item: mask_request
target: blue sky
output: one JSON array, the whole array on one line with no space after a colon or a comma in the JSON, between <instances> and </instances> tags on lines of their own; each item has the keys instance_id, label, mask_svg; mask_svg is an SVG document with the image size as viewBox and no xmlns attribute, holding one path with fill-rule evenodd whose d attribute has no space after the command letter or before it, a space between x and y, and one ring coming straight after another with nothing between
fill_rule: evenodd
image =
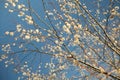
<instances>
[{"instance_id":1,"label":"blue sky","mask_svg":"<svg viewBox=\"0 0 120 80\"><path fill-rule=\"evenodd\" d=\"M8 13L8 10L4 8L4 2L0 3L0 47L2 43L6 43L11 41L12 39L10 37L6 37L4 34L5 31L10 30L15 30L15 27L17 23L20 23L18 22L25 24L18 18L16 13ZM7 68L5 68L4 62L0 62L0 80L17 80L17 77L20 75L15 73L13 71L14 66L11 66ZM42 19L44 14L43 8L41 3L40 5L41 2L42 4L41 0L35 0L37 1L32 1L31 4L35 6L32 7L36 10L37 10L37 11L41 16L42 14ZM39 58L41 58L43 63L49 61L49 58L44 59L44 55L43 55ZM104 7L107 3L107 0L105 0L103 4ZM47 73L47 71L43 69L42 71L43 73ZM45 25L41 24L39 24L43 26ZM39 62L36 62L37 65ZM90 7L88 8L92 8L94 7ZM26 25L26 27L30 27L28 26ZM2 53L1 49L0 52L1 53ZM37 23L39 23L38 21ZM70 76L69 74L68 76Z\"/></svg>"},{"instance_id":2,"label":"blue sky","mask_svg":"<svg viewBox=\"0 0 120 80\"><path fill-rule=\"evenodd\" d=\"M1 2L0 5L0 47L1 45L1 44L5 43L9 43L9 42L13 41L13 39L9 37L6 37L4 34L5 31L10 31L8 30L12 31L15 30L16 27L15 26L19 23L23 24L25 23L21 21L20 18L18 18L16 13L9 13L7 8L6 10L4 7L4 2ZM2 62L0 62L0 80L17 80L17 78L19 74L16 74L14 71L13 73L14 66L10 66L7 68L5 68L5 66L4 61ZM40 1L38 0L34 2L33 0L31 3L31 5L34 5L33 7L33 8L38 11L36 12L41 14L39 15L44 15L44 12L41 4L39 3L42 3L41 0ZM39 58L38 59L42 58L41 59L43 63L48 61L49 59L49 57L45 59L44 58L45 55L43 55ZM33 65L38 64L37 60L36 59L34 62L35 64ZM43 68L42 73L47 73L45 69L45 72ZM26 27L30 27L29 26L25 24ZM0 52L1 53L2 53L1 49ZM33 4L37 4L35 5ZM43 25L42 23L41 25ZM38 55L37 57L39 57Z\"/></svg>"},{"instance_id":3,"label":"blue sky","mask_svg":"<svg viewBox=\"0 0 120 80\"><path fill-rule=\"evenodd\" d=\"M8 13L8 10L4 8L4 2L2 3L0 3L0 15L1 13L0 18L0 35L1 39L0 37L0 43L6 43L11 41L12 39L9 37L2 36L5 35L3 33L8 30L15 30L15 27L17 23L20 23L18 22L25 24L18 18L16 13ZM3 62L0 62L0 80L17 80L17 78L19 74L14 73L13 70L14 66L11 66L7 68L5 68L5 66ZM43 16L44 14L43 7L42 9L42 4L39 3L42 3L41 0L36 0L38 1L33 1L32 0L31 5L33 5L33 7L37 12L39 14ZM47 62L47 59L45 59L41 61L45 62L43 61ZM43 71L45 70L44 69L42 71L43 73L47 73ZM39 24L42 25L43 27L43 24ZM43 55L42 57L44 57ZM68 76L70 76L69 74ZM27 28L27 25L26 26Z\"/></svg>"},{"instance_id":4,"label":"blue sky","mask_svg":"<svg viewBox=\"0 0 120 80\"><path fill-rule=\"evenodd\" d=\"M2 3L4 2L0 3L0 44L8 42L6 41L10 39L3 38L6 36L3 36L5 31L10 29L14 27L11 27L16 25L13 24L13 20L11 20L12 16L14 20L15 18L15 16L11 14L7 13L9 12L4 8L4 3ZM13 70L13 66L9 67L10 68L5 68L4 62L0 62L0 80L17 80L17 75L19 74L14 73ZM1 49L0 52L1 54Z\"/></svg>"}]
</instances>

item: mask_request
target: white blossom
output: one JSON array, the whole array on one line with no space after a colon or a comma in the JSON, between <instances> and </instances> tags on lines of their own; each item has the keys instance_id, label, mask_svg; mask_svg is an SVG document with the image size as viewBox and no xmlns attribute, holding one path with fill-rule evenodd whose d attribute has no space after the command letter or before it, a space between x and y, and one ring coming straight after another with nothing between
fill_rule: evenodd
<instances>
[{"instance_id":1,"label":"white blossom","mask_svg":"<svg viewBox=\"0 0 120 80\"><path fill-rule=\"evenodd\" d=\"M30 39L30 35L25 35L25 39Z\"/></svg>"}]
</instances>

